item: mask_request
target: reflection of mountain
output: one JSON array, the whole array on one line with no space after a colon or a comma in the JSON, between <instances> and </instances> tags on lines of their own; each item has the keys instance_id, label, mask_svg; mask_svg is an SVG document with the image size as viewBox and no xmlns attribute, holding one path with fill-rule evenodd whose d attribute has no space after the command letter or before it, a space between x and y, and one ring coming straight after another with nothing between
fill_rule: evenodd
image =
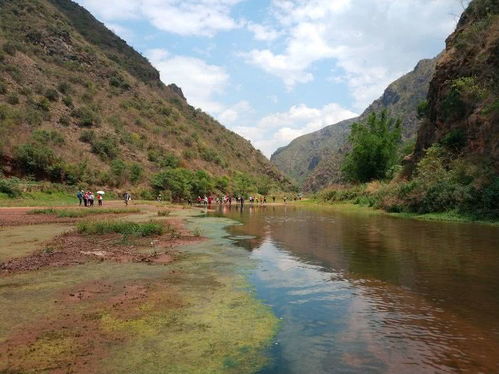
<instances>
[{"instance_id":1,"label":"reflection of mountain","mask_svg":"<svg viewBox=\"0 0 499 374\"><path fill-rule=\"evenodd\" d=\"M381 281L408 288L430 300L435 300L465 317L478 322L499 333L497 322L499 318L498 292L499 288L499 262L496 250L497 229L493 227L457 224L443 224L397 219L387 216L354 212L339 212L332 209L310 210L290 206L286 207L245 207L243 213L232 211L226 215L242 221L245 225L232 228L231 232L236 235L246 234L257 237L247 243L249 249L259 248L267 237L275 246L286 251L306 263L317 264L344 274L348 279L362 279Z\"/></svg>"}]
</instances>

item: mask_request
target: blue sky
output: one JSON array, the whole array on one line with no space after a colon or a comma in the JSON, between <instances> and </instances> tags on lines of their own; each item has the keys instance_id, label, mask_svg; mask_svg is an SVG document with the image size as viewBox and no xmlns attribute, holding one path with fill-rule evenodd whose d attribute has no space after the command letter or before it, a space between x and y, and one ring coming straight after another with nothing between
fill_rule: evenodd
<instances>
[{"instance_id":1,"label":"blue sky","mask_svg":"<svg viewBox=\"0 0 499 374\"><path fill-rule=\"evenodd\" d=\"M434 57L443 49L445 39L453 30L466 0L106 0L76 0L149 60L160 72L164 83L175 83L181 87L190 104L212 115L227 127L248 139L267 156L296 137L359 114L375 99L380 96L389 83L411 70L420 59Z\"/></svg>"}]
</instances>

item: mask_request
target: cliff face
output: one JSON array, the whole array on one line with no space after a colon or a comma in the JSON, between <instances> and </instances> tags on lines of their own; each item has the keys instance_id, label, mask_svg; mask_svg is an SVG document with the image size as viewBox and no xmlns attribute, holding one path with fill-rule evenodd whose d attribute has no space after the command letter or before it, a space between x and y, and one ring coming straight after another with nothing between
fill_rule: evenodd
<instances>
[{"instance_id":1,"label":"cliff face","mask_svg":"<svg viewBox=\"0 0 499 374\"><path fill-rule=\"evenodd\" d=\"M428 115L418 132L415 152L411 163L412 167L422 158L427 148L437 142L455 142L454 147L460 147L462 152L490 158L496 170L499 170L499 148L498 144L499 134L499 0L474 0L463 14L454 33L446 40L446 49L438 61L435 74L428 93Z\"/></svg>"},{"instance_id":2,"label":"cliff face","mask_svg":"<svg viewBox=\"0 0 499 374\"><path fill-rule=\"evenodd\" d=\"M363 112L361 116L332 125L313 133L305 135L294 140L287 146L280 149L272 155L271 160L280 170L298 183L307 191L314 191L323 188L332 183L342 182L340 169L343 158L348 149L347 142L352 123L365 120L370 113L388 110L390 114L403 120L403 137L407 140L414 138L420 122L417 117L417 107L426 97L430 80L432 79L437 59L427 59L419 62L413 71L405 75L394 82L388 87L380 98L375 101Z\"/></svg>"},{"instance_id":3,"label":"cliff face","mask_svg":"<svg viewBox=\"0 0 499 374\"><path fill-rule=\"evenodd\" d=\"M188 104L180 88L173 84L166 87L160 80L158 72L147 60L99 22L86 10L70 0L1 0L0 5L0 145L1 173L22 176L30 174L39 179L68 181L70 173L73 178L105 184L117 167L135 165L135 170L142 169L146 178L166 166L176 165L191 169L202 169L219 176L242 172L258 178L267 178L276 183L289 185L287 179L258 151L247 140L228 130L208 115ZM22 168L18 161L23 157Z\"/></svg>"}]
</instances>

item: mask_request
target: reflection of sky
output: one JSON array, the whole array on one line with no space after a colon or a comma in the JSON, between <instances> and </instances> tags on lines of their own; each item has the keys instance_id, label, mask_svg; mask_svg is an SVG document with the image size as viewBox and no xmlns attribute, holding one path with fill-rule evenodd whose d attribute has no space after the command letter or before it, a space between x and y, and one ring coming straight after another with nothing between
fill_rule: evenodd
<instances>
[{"instance_id":1,"label":"reflection of sky","mask_svg":"<svg viewBox=\"0 0 499 374\"><path fill-rule=\"evenodd\" d=\"M251 256L259 264L249 279L255 286L259 297L272 307L273 311L282 321L281 329L270 352L274 363L259 374L384 373L454 373L453 366L470 369L476 366L471 355L467 358L468 349L479 341L479 350L485 348L482 339L469 325L425 300L415 293L397 286L392 286L378 280L347 279L342 275L330 269L306 262L274 244L268 235L263 243L252 251ZM493 346L490 355L498 354ZM463 345L467 338L471 341Z\"/></svg>"}]
</instances>

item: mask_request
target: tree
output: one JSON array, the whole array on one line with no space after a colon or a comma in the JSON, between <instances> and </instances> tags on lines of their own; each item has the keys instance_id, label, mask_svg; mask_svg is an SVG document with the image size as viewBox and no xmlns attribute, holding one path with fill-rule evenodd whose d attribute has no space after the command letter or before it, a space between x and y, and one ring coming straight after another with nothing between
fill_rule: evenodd
<instances>
[{"instance_id":1,"label":"tree","mask_svg":"<svg viewBox=\"0 0 499 374\"><path fill-rule=\"evenodd\" d=\"M342 170L345 176L349 181L362 183L377 179L383 179L389 176L389 172L396 163L398 156L397 152L401 137L401 121L389 117L386 111L382 111L379 115L375 113L370 114L367 120L363 123L353 123L349 140L352 146L352 150L348 153L342 166Z\"/></svg>"}]
</instances>

